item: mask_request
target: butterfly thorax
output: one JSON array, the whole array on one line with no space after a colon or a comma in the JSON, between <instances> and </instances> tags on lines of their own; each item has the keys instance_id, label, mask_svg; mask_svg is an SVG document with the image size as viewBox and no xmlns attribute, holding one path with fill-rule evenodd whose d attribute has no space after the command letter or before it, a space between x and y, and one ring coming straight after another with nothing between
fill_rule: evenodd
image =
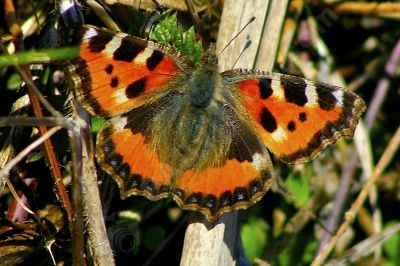
<instances>
[{"instance_id":1,"label":"butterfly thorax","mask_svg":"<svg viewBox=\"0 0 400 266\"><path fill-rule=\"evenodd\" d=\"M189 82L188 87L188 91L190 102L193 106L200 108L207 108L210 104L213 97L215 97L216 88L220 88L221 79L217 63L218 63L217 58L215 54L215 46L211 45L207 52L203 56L200 64L197 68L193 73Z\"/></svg>"}]
</instances>

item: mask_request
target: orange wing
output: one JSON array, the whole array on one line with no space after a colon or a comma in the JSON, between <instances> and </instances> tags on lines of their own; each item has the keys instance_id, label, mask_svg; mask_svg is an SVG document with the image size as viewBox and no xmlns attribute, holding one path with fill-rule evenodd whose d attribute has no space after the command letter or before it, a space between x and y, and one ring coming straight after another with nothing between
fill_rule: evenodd
<instances>
[{"instance_id":1,"label":"orange wing","mask_svg":"<svg viewBox=\"0 0 400 266\"><path fill-rule=\"evenodd\" d=\"M149 93L166 89L179 82L183 74L183 69L189 69L191 65L190 60L178 54L170 49L124 33L118 33L91 26L84 25L80 30L75 42L80 47L80 57L72 62L68 67L71 84L78 99L92 115L107 116L112 116L126 112L142 104Z\"/></svg>"},{"instance_id":2,"label":"orange wing","mask_svg":"<svg viewBox=\"0 0 400 266\"><path fill-rule=\"evenodd\" d=\"M225 161L223 165L218 167L209 167L200 171L196 171L190 170L184 173L177 179L174 200L184 209L200 211L206 216L209 221L216 221L223 213L248 207L261 199L268 190L272 184L273 178L272 166L267 152L263 154L254 154L251 162L247 161L240 161L235 158Z\"/></svg>"},{"instance_id":3,"label":"orange wing","mask_svg":"<svg viewBox=\"0 0 400 266\"><path fill-rule=\"evenodd\" d=\"M273 171L268 152L260 140L246 123L242 123L229 106L222 104L220 117L224 117L225 124L213 122L202 125L207 129L209 134L204 135L203 144L201 151L190 150L188 154L179 155L178 148L171 144L177 141L183 136L177 136L173 130L181 114L177 105L182 104L182 96L175 92L171 92L168 96L134 109L125 114L110 119L101 130L98 135L96 147L96 156L100 165L117 181L123 198L133 195L142 195L151 200L156 200L170 196L184 209L200 211L211 221L217 220L222 213L249 206L260 200L272 184L273 176ZM219 151L221 156L216 155Z\"/></svg>"},{"instance_id":4,"label":"orange wing","mask_svg":"<svg viewBox=\"0 0 400 266\"><path fill-rule=\"evenodd\" d=\"M115 117L108 121L98 134L96 148L96 155L98 162L113 178L117 183L120 188L122 199L132 195L141 195L146 197L151 200L157 200L169 196L170 190L169 186L172 180L173 170L168 164L160 161L158 154L151 149L146 142L145 135L141 132L133 132L129 126L128 118Z\"/></svg>"},{"instance_id":5,"label":"orange wing","mask_svg":"<svg viewBox=\"0 0 400 266\"><path fill-rule=\"evenodd\" d=\"M315 82L296 77L274 73L240 70L223 72L224 77L234 92L241 100L243 106L254 120L257 131L267 148L283 161L289 163L298 163L312 160L328 145L335 142L338 138L344 135L352 136L359 119L365 108L365 104L361 98L355 94L342 88L322 83Z\"/></svg>"}]
</instances>

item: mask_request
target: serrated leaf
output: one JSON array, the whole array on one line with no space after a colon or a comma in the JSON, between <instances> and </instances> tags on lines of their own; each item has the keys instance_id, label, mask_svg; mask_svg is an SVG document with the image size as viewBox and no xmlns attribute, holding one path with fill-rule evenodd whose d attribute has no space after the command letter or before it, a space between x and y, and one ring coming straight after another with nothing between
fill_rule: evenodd
<instances>
[{"instance_id":1,"label":"serrated leaf","mask_svg":"<svg viewBox=\"0 0 400 266\"><path fill-rule=\"evenodd\" d=\"M185 32L182 26L178 24L176 18L176 14L168 16L161 20L155 27L151 35L152 39L163 45L168 45L172 46L175 50L193 58L194 63L197 64L200 62L201 55L203 50L200 42L196 41L194 28L192 27L187 31Z\"/></svg>"}]
</instances>

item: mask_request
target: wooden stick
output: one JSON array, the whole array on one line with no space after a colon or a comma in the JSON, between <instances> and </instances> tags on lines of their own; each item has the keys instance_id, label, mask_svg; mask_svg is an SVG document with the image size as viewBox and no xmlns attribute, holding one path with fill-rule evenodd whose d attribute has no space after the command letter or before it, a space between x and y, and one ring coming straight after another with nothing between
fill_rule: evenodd
<instances>
[{"instance_id":1,"label":"wooden stick","mask_svg":"<svg viewBox=\"0 0 400 266\"><path fill-rule=\"evenodd\" d=\"M217 44L217 52L222 50L232 39L243 27L248 22L251 17L256 16L255 21L248 26L225 50L219 57L219 63L220 71L231 69L234 65L239 68L253 68L258 61L257 67L263 70L271 71L278 51L279 38L283 23L288 0L276 1L254 0L255 1L235 0L226 0L224 4ZM183 250L181 260L181 265L236 265L236 258L234 257L239 238L239 231L240 227L237 212L232 212L224 215L214 226L203 220L198 219L190 223L186 231ZM242 51L250 39L251 43L249 48L244 51ZM257 54L263 54L263 60L257 60ZM264 49L272 49L266 53ZM239 54L243 55L238 60Z\"/></svg>"}]
</instances>

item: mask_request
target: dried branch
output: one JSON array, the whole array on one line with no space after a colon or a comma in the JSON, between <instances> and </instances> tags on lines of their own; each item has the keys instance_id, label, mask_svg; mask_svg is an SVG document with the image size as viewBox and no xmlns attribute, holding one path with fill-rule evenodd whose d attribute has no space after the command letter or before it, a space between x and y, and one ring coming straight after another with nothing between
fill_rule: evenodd
<instances>
[{"instance_id":1,"label":"dried branch","mask_svg":"<svg viewBox=\"0 0 400 266\"><path fill-rule=\"evenodd\" d=\"M374 170L372 174L364 185L357 198L352 205L350 209L346 212L345 217L345 221L341 225L335 235L331 237L329 241L315 259L311 265L313 266L317 266L322 264L336 244L339 238L353 222L356 215L366 199L371 188L378 178L383 172L393 157L395 153L399 147L400 143L400 127L399 127L385 150Z\"/></svg>"}]
</instances>

